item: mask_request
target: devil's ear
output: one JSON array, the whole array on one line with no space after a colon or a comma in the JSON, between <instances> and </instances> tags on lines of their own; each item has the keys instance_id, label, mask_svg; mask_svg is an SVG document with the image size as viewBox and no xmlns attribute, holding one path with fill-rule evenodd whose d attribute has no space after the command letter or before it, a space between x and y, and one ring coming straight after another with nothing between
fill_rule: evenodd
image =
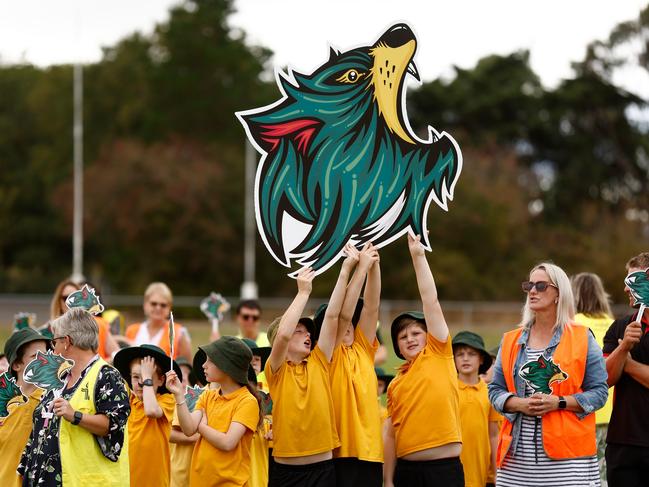
<instances>
[{"instance_id":1,"label":"devil's ear","mask_svg":"<svg viewBox=\"0 0 649 487\"><path fill-rule=\"evenodd\" d=\"M547 365L545 360L543 356L539 356L538 360L537 360L541 368L546 368Z\"/></svg>"},{"instance_id":2,"label":"devil's ear","mask_svg":"<svg viewBox=\"0 0 649 487\"><path fill-rule=\"evenodd\" d=\"M340 53L330 46L329 58L329 62L334 61L340 54Z\"/></svg>"}]
</instances>

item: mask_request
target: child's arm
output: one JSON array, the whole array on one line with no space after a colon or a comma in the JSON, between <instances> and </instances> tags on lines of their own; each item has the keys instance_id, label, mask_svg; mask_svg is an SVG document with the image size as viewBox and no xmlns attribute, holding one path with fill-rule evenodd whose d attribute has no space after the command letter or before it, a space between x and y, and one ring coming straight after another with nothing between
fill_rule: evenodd
<instances>
[{"instance_id":1,"label":"child's arm","mask_svg":"<svg viewBox=\"0 0 649 487\"><path fill-rule=\"evenodd\" d=\"M192 412L189 411L186 401L182 384L173 370L170 370L166 375L166 387L174 396L176 403L176 410L180 427L185 436L190 437L196 433L200 422L203 415L203 411L199 409Z\"/></svg>"},{"instance_id":2,"label":"child's arm","mask_svg":"<svg viewBox=\"0 0 649 487\"><path fill-rule=\"evenodd\" d=\"M395 444L394 429L391 421L391 417L388 417L385 421L383 430L384 450L384 456L383 475L384 487L393 487L393 479L396 462L396 455Z\"/></svg>"},{"instance_id":3,"label":"child's arm","mask_svg":"<svg viewBox=\"0 0 649 487\"><path fill-rule=\"evenodd\" d=\"M408 233L408 242L422 302L424 315L428 331L433 337L442 342L446 342L449 332L438 298L437 290L431 270L425 255L425 251L423 246L420 241L420 235L414 237Z\"/></svg>"},{"instance_id":4,"label":"child's arm","mask_svg":"<svg viewBox=\"0 0 649 487\"><path fill-rule=\"evenodd\" d=\"M346 294L347 287L352 270L359 260L359 253L357 249L350 244L347 244L344 249L346 257L343 262L341 268L337 281L328 303L320 332L319 343L325 338L325 346L328 341L334 340L336 345L338 345L337 333L339 334L341 329L339 322Z\"/></svg>"},{"instance_id":5,"label":"child's arm","mask_svg":"<svg viewBox=\"0 0 649 487\"><path fill-rule=\"evenodd\" d=\"M347 287L342 308L340 313L337 331L335 340L336 346L341 343L348 327L352 320L358 299L369 268L371 264L371 244L366 244L358 256L359 263Z\"/></svg>"},{"instance_id":6,"label":"child's arm","mask_svg":"<svg viewBox=\"0 0 649 487\"><path fill-rule=\"evenodd\" d=\"M305 268L300 271L297 277L297 282L298 292L295 298L282 317L274 340L270 355L268 360L273 372L277 372L285 361L288 349L288 343L292 336L304 310L312 289L312 282L315 276L315 272L310 268ZM315 338L311 336L311 341Z\"/></svg>"},{"instance_id":7,"label":"child's arm","mask_svg":"<svg viewBox=\"0 0 649 487\"><path fill-rule=\"evenodd\" d=\"M231 422L227 433L223 433L213 428L208 425L206 416L204 415L199 424L198 429L198 433L205 438L205 440L217 449L228 452L233 450L238 444L245 433L247 428L243 424L233 421Z\"/></svg>"},{"instance_id":8,"label":"child's arm","mask_svg":"<svg viewBox=\"0 0 649 487\"><path fill-rule=\"evenodd\" d=\"M364 303L358 325L369 343L373 344L376 337L376 333L379 313L381 285L380 262L378 251L373 246L374 254L372 258L372 262L368 271L368 275L364 293Z\"/></svg>"},{"instance_id":9,"label":"child's arm","mask_svg":"<svg viewBox=\"0 0 649 487\"><path fill-rule=\"evenodd\" d=\"M143 403L145 415L150 418L159 418L163 416L163 410L159 405L156 396L156 388L145 386L143 389ZM153 379L153 373L155 369L155 362L153 357L146 356L141 360L141 377L142 381L151 380Z\"/></svg>"},{"instance_id":10,"label":"child's arm","mask_svg":"<svg viewBox=\"0 0 649 487\"><path fill-rule=\"evenodd\" d=\"M496 456L499 434L499 429L498 422L494 421L489 421L489 433L491 452L491 468L494 473L496 470Z\"/></svg>"},{"instance_id":11,"label":"child's arm","mask_svg":"<svg viewBox=\"0 0 649 487\"><path fill-rule=\"evenodd\" d=\"M172 427L170 438L170 443L181 444L185 445L188 444L193 444L197 442L200 437L201 436L197 433L191 436L188 436L183 433L182 430L177 427Z\"/></svg>"}]
</instances>

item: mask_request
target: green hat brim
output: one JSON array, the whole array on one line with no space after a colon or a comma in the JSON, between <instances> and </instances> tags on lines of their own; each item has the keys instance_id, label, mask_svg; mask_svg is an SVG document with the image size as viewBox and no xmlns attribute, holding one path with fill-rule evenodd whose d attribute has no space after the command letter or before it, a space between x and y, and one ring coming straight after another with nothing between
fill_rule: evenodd
<instances>
[{"instance_id":1,"label":"green hat brim","mask_svg":"<svg viewBox=\"0 0 649 487\"><path fill-rule=\"evenodd\" d=\"M4 353L6 356L9 363L10 367L17 358L19 349L26 344L37 341L44 341L47 347L49 343L48 338L44 336L37 331L31 328L24 328L26 329L19 330L13 333L6 342L4 348Z\"/></svg>"},{"instance_id":2,"label":"green hat brim","mask_svg":"<svg viewBox=\"0 0 649 487\"><path fill-rule=\"evenodd\" d=\"M402 319L406 318L410 318L414 321L416 321L426 325L424 313L419 311L408 311L403 313L402 313L395 317L391 324L391 337L394 351L397 357L405 361L405 359L399 351L396 326Z\"/></svg>"}]
</instances>

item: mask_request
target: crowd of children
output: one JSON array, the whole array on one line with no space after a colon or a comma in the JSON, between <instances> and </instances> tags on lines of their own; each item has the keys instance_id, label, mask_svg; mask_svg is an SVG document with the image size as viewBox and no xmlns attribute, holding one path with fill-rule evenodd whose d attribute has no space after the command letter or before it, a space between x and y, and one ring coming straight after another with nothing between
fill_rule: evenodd
<instances>
[{"instance_id":1,"label":"crowd of children","mask_svg":"<svg viewBox=\"0 0 649 487\"><path fill-rule=\"evenodd\" d=\"M438 297L436 285L419 237L408 236L408 245L423 309L399 314L390 325L394 354L404 361L395 376L375 367L381 286L379 251L369 244L360 250L348 245L330 300L310 317L304 315L316 273L307 267L296 276L297 293L284 314L271 323L261 345L252 339L223 336L199 348L191 364L183 355L173 361L168 350L146 343L123 348L114 354L113 365L128 386L130 407L123 451L128 457L130 486L245 486L254 487L405 486L412 487L433 485L483 487L495 484L499 433L503 418L491 404L487 388L497 350L489 353L481 336L465 330L451 337ZM27 404L13 410L0 421L0 449L5 460L0 467L0 485L32 485L15 472L31 432L33 412L39 402L42 391L23 381L23 369L39 350L45 352L49 341L30 328L14 333L4 346L8 370L27 398ZM166 322L158 294L170 301L165 289L154 288L146 300L160 323ZM130 336L139 336L140 330L131 329ZM380 397L387 392L387 408ZM155 343L166 342L155 336Z\"/></svg>"}]
</instances>

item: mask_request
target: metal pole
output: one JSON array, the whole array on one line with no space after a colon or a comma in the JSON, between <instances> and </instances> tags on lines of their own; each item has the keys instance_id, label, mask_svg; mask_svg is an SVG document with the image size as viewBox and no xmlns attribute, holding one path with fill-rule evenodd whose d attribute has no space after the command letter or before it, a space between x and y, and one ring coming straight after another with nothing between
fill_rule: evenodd
<instances>
[{"instance_id":1,"label":"metal pole","mask_svg":"<svg viewBox=\"0 0 649 487\"><path fill-rule=\"evenodd\" d=\"M246 138L245 151L245 216L244 227L245 231L244 252L244 281L241 286L241 299L256 299L258 296L258 287L255 281L255 221L254 198L254 186L256 167L256 152L254 148Z\"/></svg>"},{"instance_id":2,"label":"metal pole","mask_svg":"<svg viewBox=\"0 0 649 487\"><path fill-rule=\"evenodd\" d=\"M83 73L81 64L75 64L74 69L73 107L74 113L73 142L74 140L74 202L73 225L73 268L71 279L76 282L81 282L85 280L83 273Z\"/></svg>"}]
</instances>

